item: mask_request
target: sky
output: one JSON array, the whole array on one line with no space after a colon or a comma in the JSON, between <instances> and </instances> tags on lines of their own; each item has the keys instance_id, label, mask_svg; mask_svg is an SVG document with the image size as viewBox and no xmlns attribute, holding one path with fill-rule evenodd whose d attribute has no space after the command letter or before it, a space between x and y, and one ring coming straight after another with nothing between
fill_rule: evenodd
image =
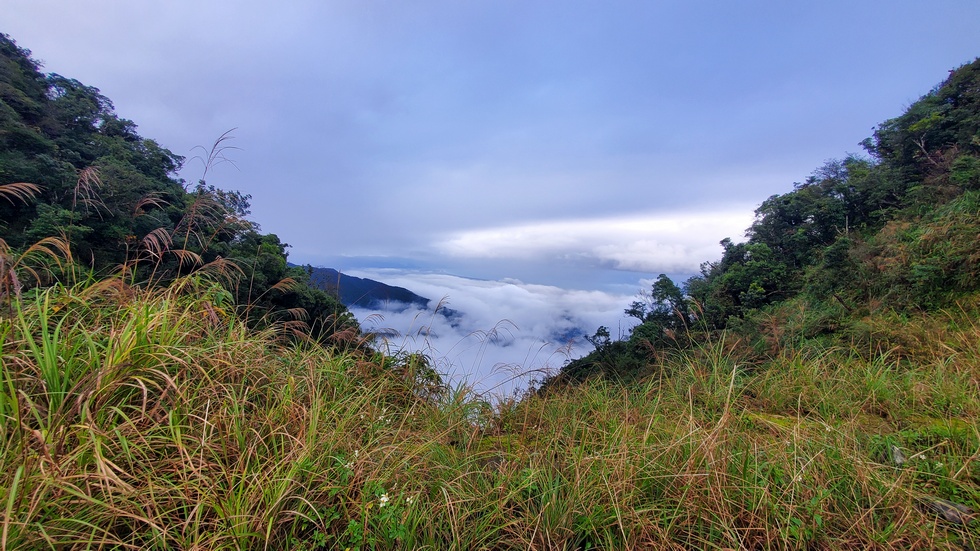
<instances>
[{"instance_id":1,"label":"sky","mask_svg":"<svg viewBox=\"0 0 980 551\"><path fill-rule=\"evenodd\" d=\"M858 152L877 124L896 115L946 77L947 71L980 56L980 3L974 0L773 2L749 1L430 1L406 2L297 0L273 3L256 1L0 0L0 29L32 52L45 68L96 87L114 102L118 115L136 121L141 134L188 158L180 176L196 182L204 169L194 156L232 128L228 162L208 173L208 183L252 195L252 219L290 245L290 260L370 276L469 308L474 331L487 331L511 317L525 343L544 341L561 329L566 309L580 323L619 327L625 303L661 272L682 280L721 255L720 239L741 240L757 206L770 195L787 192L827 160ZM480 363L507 363L511 357L494 343ZM387 323L408 322L405 312L385 312Z\"/></svg>"}]
</instances>

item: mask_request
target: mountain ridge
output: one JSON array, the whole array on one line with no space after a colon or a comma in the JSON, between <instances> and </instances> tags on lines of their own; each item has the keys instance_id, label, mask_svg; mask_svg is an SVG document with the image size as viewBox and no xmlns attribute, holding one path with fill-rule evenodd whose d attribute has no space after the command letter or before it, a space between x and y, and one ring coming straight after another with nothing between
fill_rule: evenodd
<instances>
[{"instance_id":1,"label":"mountain ridge","mask_svg":"<svg viewBox=\"0 0 980 551\"><path fill-rule=\"evenodd\" d=\"M347 307L356 306L371 309L377 309L393 302L403 303L407 306L413 305L422 308L428 308L431 300L402 287L389 285L373 279L351 276L332 268L305 266L310 278L310 284L316 288L321 289L335 296Z\"/></svg>"}]
</instances>

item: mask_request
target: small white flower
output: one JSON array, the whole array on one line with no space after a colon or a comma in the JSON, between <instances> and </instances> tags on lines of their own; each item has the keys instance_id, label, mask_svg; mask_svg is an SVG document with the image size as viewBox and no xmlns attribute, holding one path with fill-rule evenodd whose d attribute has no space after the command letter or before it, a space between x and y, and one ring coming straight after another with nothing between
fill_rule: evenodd
<instances>
[{"instance_id":1,"label":"small white flower","mask_svg":"<svg viewBox=\"0 0 980 551\"><path fill-rule=\"evenodd\" d=\"M379 507L383 508L384 507L388 504L389 500L389 496L385 493L380 496L379 501Z\"/></svg>"},{"instance_id":2,"label":"small white flower","mask_svg":"<svg viewBox=\"0 0 980 551\"><path fill-rule=\"evenodd\" d=\"M414 502L413 497L409 496L406 498L406 502L409 506L410 505Z\"/></svg>"}]
</instances>

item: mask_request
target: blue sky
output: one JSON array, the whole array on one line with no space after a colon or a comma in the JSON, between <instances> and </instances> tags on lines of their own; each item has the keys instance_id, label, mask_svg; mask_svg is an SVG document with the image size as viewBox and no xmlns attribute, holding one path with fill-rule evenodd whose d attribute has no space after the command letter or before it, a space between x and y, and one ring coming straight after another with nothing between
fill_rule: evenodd
<instances>
[{"instance_id":1,"label":"blue sky","mask_svg":"<svg viewBox=\"0 0 980 551\"><path fill-rule=\"evenodd\" d=\"M447 291L462 296L468 277L542 288L602 292L621 302L661 271L681 277L695 272L702 261L718 259L722 237L741 238L755 207L771 194L785 192L828 159L860 152L859 142L946 77L947 71L980 56L980 1L669 2L504 1L404 2L298 0L287 2L170 0L166 2L2 0L1 28L53 71L100 88L144 135L187 157L233 127L234 160L209 175L209 183L253 195L253 219L291 245L291 261L399 277L398 283L428 285L427 275L459 276ZM189 161L182 175L190 181L200 177L201 164Z\"/></svg>"}]
</instances>

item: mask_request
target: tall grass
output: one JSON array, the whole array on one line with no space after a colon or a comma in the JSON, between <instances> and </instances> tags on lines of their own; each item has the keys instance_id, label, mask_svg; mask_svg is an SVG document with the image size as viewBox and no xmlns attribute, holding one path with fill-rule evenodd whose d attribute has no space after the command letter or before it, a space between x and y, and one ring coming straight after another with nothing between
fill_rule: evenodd
<instances>
[{"instance_id":1,"label":"tall grass","mask_svg":"<svg viewBox=\"0 0 980 551\"><path fill-rule=\"evenodd\" d=\"M0 507L3 511L0 549L71 548L166 549L951 549L980 545L980 528L966 516L945 512L954 505L980 507L980 331L967 310L909 322L902 332L908 344L872 354L852 349L788 349L764 366L743 364L729 336L666 359L660 376L632 386L596 381L518 400L484 403L462 386L435 392L395 357L326 350L312 344L286 344L273 331L253 332L221 306L221 286L197 275L156 290L132 287L120 279L26 292L0 320ZM880 334L888 320L871 318L868 322ZM942 340L911 350L930 333Z\"/></svg>"}]
</instances>

